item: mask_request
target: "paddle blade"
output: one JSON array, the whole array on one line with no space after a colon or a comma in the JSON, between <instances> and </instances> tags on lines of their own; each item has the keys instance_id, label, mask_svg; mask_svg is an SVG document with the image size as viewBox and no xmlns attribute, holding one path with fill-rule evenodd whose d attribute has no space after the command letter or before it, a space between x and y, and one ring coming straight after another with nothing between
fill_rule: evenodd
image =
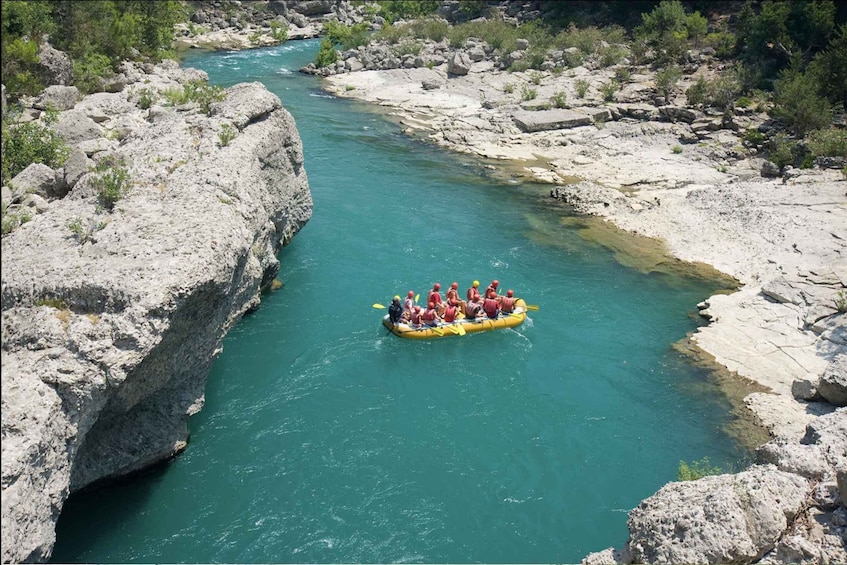
<instances>
[{"instance_id":1,"label":"paddle blade","mask_svg":"<svg viewBox=\"0 0 847 565\"><path fill-rule=\"evenodd\" d=\"M449 330L453 333L457 335L461 334L460 333L459 329L455 326L451 325L452 326L447 326Z\"/></svg>"},{"instance_id":2,"label":"paddle blade","mask_svg":"<svg viewBox=\"0 0 847 565\"><path fill-rule=\"evenodd\" d=\"M415 295L415 302L417 303L419 301L420 295L419 293Z\"/></svg>"},{"instance_id":3,"label":"paddle blade","mask_svg":"<svg viewBox=\"0 0 847 565\"><path fill-rule=\"evenodd\" d=\"M528 305L527 304L526 309L532 311L537 311L539 310L539 306L537 305Z\"/></svg>"},{"instance_id":4,"label":"paddle blade","mask_svg":"<svg viewBox=\"0 0 847 565\"><path fill-rule=\"evenodd\" d=\"M376 304L373 304L373 308L381 309L385 309L386 307L383 305L378 303L374 303Z\"/></svg>"},{"instance_id":5,"label":"paddle blade","mask_svg":"<svg viewBox=\"0 0 847 565\"><path fill-rule=\"evenodd\" d=\"M435 333L440 336L443 336L444 334L444 333L443 329L437 327L433 327L432 329L434 333Z\"/></svg>"},{"instance_id":6,"label":"paddle blade","mask_svg":"<svg viewBox=\"0 0 847 565\"><path fill-rule=\"evenodd\" d=\"M461 324L457 326L458 331L458 335L463 336L467 333L464 327Z\"/></svg>"}]
</instances>

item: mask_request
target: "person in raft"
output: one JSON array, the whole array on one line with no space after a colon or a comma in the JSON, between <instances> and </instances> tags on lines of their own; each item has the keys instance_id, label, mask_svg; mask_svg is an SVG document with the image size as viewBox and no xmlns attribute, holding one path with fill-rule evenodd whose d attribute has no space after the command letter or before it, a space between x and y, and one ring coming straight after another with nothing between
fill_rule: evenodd
<instances>
[{"instance_id":1,"label":"person in raft","mask_svg":"<svg viewBox=\"0 0 847 565\"><path fill-rule=\"evenodd\" d=\"M401 304L400 297L399 295L395 295L389 308L389 318L392 324L396 325L400 323L402 319L403 315L403 308Z\"/></svg>"},{"instance_id":2,"label":"person in raft","mask_svg":"<svg viewBox=\"0 0 847 565\"><path fill-rule=\"evenodd\" d=\"M514 312L516 300L513 295L513 290L509 289L505 296L501 297L500 302L500 308L503 313L510 313Z\"/></svg>"},{"instance_id":3,"label":"person in raft","mask_svg":"<svg viewBox=\"0 0 847 565\"><path fill-rule=\"evenodd\" d=\"M443 321L446 323L453 323L457 318L459 312L457 300L454 298L449 299L443 315Z\"/></svg>"},{"instance_id":4,"label":"person in raft","mask_svg":"<svg viewBox=\"0 0 847 565\"><path fill-rule=\"evenodd\" d=\"M443 303L440 291L441 286L440 283L436 282L431 290L429 291L427 299L427 304L432 302L440 318L446 305Z\"/></svg>"},{"instance_id":5,"label":"person in raft","mask_svg":"<svg viewBox=\"0 0 847 565\"><path fill-rule=\"evenodd\" d=\"M485 316L485 314L482 307L482 303L480 299L478 293L475 298L468 301L465 305L465 314L466 318L473 320L481 318Z\"/></svg>"},{"instance_id":6,"label":"person in raft","mask_svg":"<svg viewBox=\"0 0 847 565\"><path fill-rule=\"evenodd\" d=\"M422 316L423 312L420 305L416 305L410 315L410 322L412 326L417 328L421 326L423 322Z\"/></svg>"},{"instance_id":7,"label":"person in raft","mask_svg":"<svg viewBox=\"0 0 847 565\"><path fill-rule=\"evenodd\" d=\"M407 297L404 302L404 309L410 316L415 306L414 292L410 289L407 294Z\"/></svg>"},{"instance_id":8,"label":"person in raft","mask_svg":"<svg viewBox=\"0 0 847 565\"><path fill-rule=\"evenodd\" d=\"M423 324L432 327L436 326L439 319L439 316L433 302L429 302L427 309L423 312L422 316L422 320Z\"/></svg>"},{"instance_id":9,"label":"person in raft","mask_svg":"<svg viewBox=\"0 0 847 565\"><path fill-rule=\"evenodd\" d=\"M494 319L498 317L500 309L500 305L495 291L491 289L488 289L486 297L483 302L483 309L488 318Z\"/></svg>"},{"instance_id":10,"label":"person in raft","mask_svg":"<svg viewBox=\"0 0 847 565\"><path fill-rule=\"evenodd\" d=\"M453 282L449 288L446 293L446 301L449 306L451 300L455 300L457 304L460 302L458 291L458 282Z\"/></svg>"},{"instance_id":11,"label":"person in raft","mask_svg":"<svg viewBox=\"0 0 847 565\"><path fill-rule=\"evenodd\" d=\"M484 295L487 298L492 291L494 294L494 298L496 299L498 298L497 293L497 289L499 285L499 281L497 280L493 280L490 285L486 288Z\"/></svg>"},{"instance_id":12,"label":"person in raft","mask_svg":"<svg viewBox=\"0 0 847 565\"><path fill-rule=\"evenodd\" d=\"M469 302L479 299L480 296L478 288L480 284L478 280L475 280L470 288L467 289L466 298L468 303Z\"/></svg>"}]
</instances>

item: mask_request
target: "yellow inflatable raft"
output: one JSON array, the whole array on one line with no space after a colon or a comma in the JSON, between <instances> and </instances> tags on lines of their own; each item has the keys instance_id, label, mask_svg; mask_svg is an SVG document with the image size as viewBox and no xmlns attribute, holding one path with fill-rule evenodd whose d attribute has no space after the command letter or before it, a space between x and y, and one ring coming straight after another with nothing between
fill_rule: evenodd
<instances>
[{"instance_id":1,"label":"yellow inflatable raft","mask_svg":"<svg viewBox=\"0 0 847 565\"><path fill-rule=\"evenodd\" d=\"M395 325L390 322L388 314L383 317L383 325L393 334L403 338L414 339L427 339L463 335L478 332L515 327L521 324L526 319L527 305L523 299L516 299L514 312L507 314L502 313L495 319L485 317L475 320L467 319L463 317L452 323L439 322L438 326L434 327L424 326L416 327L402 323Z\"/></svg>"}]
</instances>

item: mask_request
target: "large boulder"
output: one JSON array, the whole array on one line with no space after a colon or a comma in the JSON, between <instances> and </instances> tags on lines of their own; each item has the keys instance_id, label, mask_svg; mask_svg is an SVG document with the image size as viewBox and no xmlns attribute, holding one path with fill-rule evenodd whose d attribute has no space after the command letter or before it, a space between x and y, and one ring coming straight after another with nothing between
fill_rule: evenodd
<instances>
[{"instance_id":1,"label":"large boulder","mask_svg":"<svg viewBox=\"0 0 847 565\"><path fill-rule=\"evenodd\" d=\"M627 545L633 563L747 563L755 561L774 547L774 543L789 526L794 516L802 509L811 489L808 482L800 476L778 470L774 465L753 466L740 474L705 477L695 481L669 483L630 512L628 523L630 538Z\"/></svg>"},{"instance_id":2,"label":"large boulder","mask_svg":"<svg viewBox=\"0 0 847 565\"><path fill-rule=\"evenodd\" d=\"M33 107L42 110L54 109L61 111L67 110L73 108L77 102L80 96L79 90L74 86L50 85L33 101Z\"/></svg>"},{"instance_id":3,"label":"large boulder","mask_svg":"<svg viewBox=\"0 0 847 565\"><path fill-rule=\"evenodd\" d=\"M468 74L473 63L473 62L469 55L463 51L455 51L448 59L448 64L447 73L450 75L463 76Z\"/></svg>"},{"instance_id":4,"label":"large boulder","mask_svg":"<svg viewBox=\"0 0 847 565\"><path fill-rule=\"evenodd\" d=\"M56 49L46 42L43 42L40 46L38 51L39 63L41 74L45 84L54 85L71 85L73 81L73 65L69 56L64 52Z\"/></svg>"},{"instance_id":5,"label":"large boulder","mask_svg":"<svg viewBox=\"0 0 847 565\"><path fill-rule=\"evenodd\" d=\"M827 401L837 406L847 406L847 355L837 355L829 365L818 383L818 394Z\"/></svg>"},{"instance_id":6,"label":"large boulder","mask_svg":"<svg viewBox=\"0 0 847 565\"><path fill-rule=\"evenodd\" d=\"M70 145L75 145L81 142L98 139L102 136L103 132L101 127L84 113L77 110L68 110L59 114L57 121L53 126L54 130Z\"/></svg>"},{"instance_id":7,"label":"large boulder","mask_svg":"<svg viewBox=\"0 0 847 565\"><path fill-rule=\"evenodd\" d=\"M36 194L45 198L53 198L63 196L62 189L57 172L45 164L39 163L32 163L12 179L11 183L13 192L17 199L22 199L24 195L31 193Z\"/></svg>"},{"instance_id":8,"label":"large boulder","mask_svg":"<svg viewBox=\"0 0 847 565\"><path fill-rule=\"evenodd\" d=\"M529 133L534 132L551 130L566 129L593 124L592 117L583 113L565 109L549 109L551 110L530 111L522 110L514 112L513 119L515 123L521 131Z\"/></svg>"}]
</instances>

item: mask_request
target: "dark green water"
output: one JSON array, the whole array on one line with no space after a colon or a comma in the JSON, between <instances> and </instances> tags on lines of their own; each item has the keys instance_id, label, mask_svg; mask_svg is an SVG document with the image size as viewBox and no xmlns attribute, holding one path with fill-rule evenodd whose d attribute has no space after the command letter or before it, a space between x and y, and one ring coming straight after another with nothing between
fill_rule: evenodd
<instances>
[{"instance_id":1,"label":"dark green water","mask_svg":"<svg viewBox=\"0 0 847 565\"><path fill-rule=\"evenodd\" d=\"M184 64L208 70L212 82L223 85L258 80L279 95L298 123L315 204L314 218L281 253L283 289L265 298L259 311L243 320L225 340L225 348L208 379L205 409L191 420L192 440L186 452L168 465L134 479L69 500L60 520L54 562L324 562L577 562L588 553L625 542L627 511L676 476L679 461L709 457L714 465L731 466L745 455L721 429L729 421L729 404L706 382L708 376L670 348L698 325L695 305L718 287L714 282L656 274L646 275L620 265L607 250L582 240L577 229L562 224L566 212L550 205L548 187L486 183L475 166L400 135L396 127L361 106L323 94L317 79L295 71L315 57L317 42L307 41L246 53L191 54ZM434 281L459 282L462 292L475 277L485 285L493 278L541 308L520 328L427 342L406 341L386 334L373 304L410 289L424 294Z\"/></svg>"}]
</instances>

